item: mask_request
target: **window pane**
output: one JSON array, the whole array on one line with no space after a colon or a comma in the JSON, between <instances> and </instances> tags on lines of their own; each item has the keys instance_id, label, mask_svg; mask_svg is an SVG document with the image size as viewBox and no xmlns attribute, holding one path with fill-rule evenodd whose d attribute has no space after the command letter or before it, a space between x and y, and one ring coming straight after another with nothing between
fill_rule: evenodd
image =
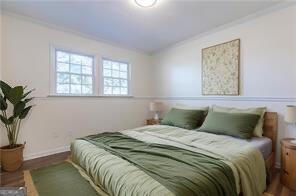
<instances>
[{"instance_id":1,"label":"window pane","mask_svg":"<svg viewBox=\"0 0 296 196\"><path fill-rule=\"evenodd\" d=\"M119 71L116 70L112 70L112 77L119 77Z\"/></svg>"},{"instance_id":2,"label":"window pane","mask_svg":"<svg viewBox=\"0 0 296 196\"><path fill-rule=\"evenodd\" d=\"M111 62L108 60L103 60L103 67L108 69L112 69Z\"/></svg>"},{"instance_id":3,"label":"window pane","mask_svg":"<svg viewBox=\"0 0 296 196\"><path fill-rule=\"evenodd\" d=\"M70 78L69 74L63 73L57 73L57 82L60 83L70 83L70 79L68 78Z\"/></svg>"},{"instance_id":4,"label":"window pane","mask_svg":"<svg viewBox=\"0 0 296 196\"><path fill-rule=\"evenodd\" d=\"M121 86L123 87L127 87L127 83L128 85L127 80L121 80Z\"/></svg>"},{"instance_id":5,"label":"window pane","mask_svg":"<svg viewBox=\"0 0 296 196\"><path fill-rule=\"evenodd\" d=\"M120 78L124 78L127 79L127 72L120 72Z\"/></svg>"},{"instance_id":6,"label":"window pane","mask_svg":"<svg viewBox=\"0 0 296 196\"><path fill-rule=\"evenodd\" d=\"M75 53L67 52L60 50L56 50L56 65L55 63L56 71L56 93L65 94L93 94L94 85L93 82L94 75L93 71L94 65L94 60L92 56L81 55ZM109 82L112 87L112 78ZM110 63L110 69L112 66ZM110 75L112 76L112 72Z\"/></svg>"},{"instance_id":7,"label":"window pane","mask_svg":"<svg viewBox=\"0 0 296 196\"><path fill-rule=\"evenodd\" d=\"M113 87L113 89L112 93L117 95L120 94L120 88L118 87Z\"/></svg>"},{"instance_id":8,"label":"window pane","mask_svg":"<svg viewBox=\"0 0 296 196\"><path fill-rule=\"evenodd\" d=\"M103 74L105 77L111 77L111 73L112 73L110 69L104 69Z\"/></svg>"},{"instance_id":9,"label":"window pane","mask_svg":"<svg viewBox=\"0 0 296 196\"><path fill-rule=\"evenodd\" d=\"M87 74L91 75L92 73L92 67L86 66L82 66L82 72L83 74Z\"/></svg>"},{"instance_id":10,"label":"window pane","mask_svg":"<svg viewBox=\"0 0 296 196\"><path fill-rule=\"evenodd\" d=\"M92 77L90 76L82 76L82 84L92 84Z\"/></svg>"},{"instance_id":11,"label":"window pane","mask_svg":"<svg viewBox=\"0 0 296 196\"><path fill-rule=\"evenodd\" d=\"M81 94L81 85L77 85L71 84L71 93L74 94Z\"/></svg>"},{"instance_id":12,"label":"window pane","mask_svg":"<svg viewBox=\"0 0 296 196\"><path fill-rule=\"evenodd\" d=\"M129 64L127 63L121 63L116 61L108 60L104 60L103 58L103 69L104 85L103 91L105 95L128 95L128 76Z\"/></svg>"},{"instance_id":13,"label":"window pane","mask_svg":"<svg viewBox=\"0 0 296 196\"><path fill-rule=\"evenodd\" d=\"M112 79L108 78L104 78L104 86L112 86Z\"/></svg>"},{"instance_id":14,"label":"window pane","mask_svg":"<svg viewBox=\"0 0 296 196\"><path fill-rule=\"evenodd\" d=\"M104 94L110 95L111 93L112 95L112 87L104 87Z\"/></svg>"},{"instance_id":15,"label":"window pane","mask_svg":"<svg viewBox=\"0 0 296 196\"><path fill-rule=\"evenodd\" d=\"M56 54L56 60L59 62L64 62L69 63L69 54L65 52L59 51L57 51Z\"/></svg>"},{"instance_id":16,"label":"window pane","mask_svg":"<svg viewBox=\"0 0 296 196\"><path fill-rule=\"evenodd\" d=\"M121 88L121 95L127 95L128 93L128 92L127 88Z\"/></svg>"},{"instance_id":17,"label":"window pane","mask_svg":"<svg viewBox=\"0 0 296 196\"><path fill-rule=\"evenodd\" d=\"M81 72L81 65L79 65L71 64L70 71L71 73L75 73L80 74Z\"/></svg>"},{"instance_id":18,"label":"window pane","mask_svg":"<svg viewBox=\"0 0 296 196\"><path fill-rule=\"evenodd\" d=\"M71 75L71 84L81 84L81 76L79 75Z\"/></svg>"},{"instance_id":19,"label":"window pane","mask_svg":"<svg viewBox=\"0 0 296 196\"><path fill-rule=\"evenodd\" d=\"M82 94L92 94L92 85L82 85Z\"/></svg>"},{"instance_id":20,"label":"window pane","mask_svg":"<svg viewBox=\"0 0 296 196\"><path fill-rule=\"evenodd\" d=\"M83 57L79 55L73 54L71 54L70 61L71 63L76 64L82 64L82 59Z\"/></svg>"},{"instance_id":21,"label":"window pane","mask_svg":"<svg viewBox=\"0 0 296 196\"><path fill-rule=\"evenodd\" d=\"M89 57L85 56L83 57L82 58L82 65L91 66L93 65L93 59Z\"/></svg>"},{"instance_id":22,"label":"window pane","mask_svg":"<svg viewBox=\"0 0 296 196\"><path fill-rule=\"evenodd\" d=\"M112 86L120 86L120 80L118 79L113 79L113 83Z\"/></svg>"},{"instance_id":23,"label":"window pane","mask_svg":"<svg viewBox=\"0 0 296 196\"><path fill-rule=\"evenodd\" d=\"M69 64L65 63L57 63L57 71L62 72L69 72Z\"/></svg>"},{"instance_id":24,"label":"window pane","mask_svg":"<svg viewBox=\"0 0 296 196\"><path fill-rule=\"evenodd\" d=\"M119 63L117 62L112 62L112 69L117 70L119 70Z\"/></svg>"},{"instance_id":25,"label":"window pane","mask_svg":"<svg viewBox=\"0 0 296 196\"><path fill-rule=\"evenodd\" d=\"M69 84L57 84L57 93L64 94L70 93L69 92Z\"/></svg>"},{"instance_id":26,"label":"window pane","mask_svg":"<svg viewBox=\"0 0 296 196\"><path fill-rule=\"evenodd\" d=\"M127 64L122 64L121 62L120 66L120 70L123 71L127 71Z\"/></svg>"}]
</instances>

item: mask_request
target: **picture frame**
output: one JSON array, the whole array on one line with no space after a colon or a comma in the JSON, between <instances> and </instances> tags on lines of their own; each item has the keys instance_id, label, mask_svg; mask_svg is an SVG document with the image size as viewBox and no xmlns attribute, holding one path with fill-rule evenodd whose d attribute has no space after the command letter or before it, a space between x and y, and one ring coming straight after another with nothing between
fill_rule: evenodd
<instances>
[{"instance_id":1,"label":"picture frame","mask_svg":"<svg viewBox=\"0 0 296 196\"><path fill-rule=\"evenodd\" d=\"M202 95L223 96L238 96L240 93L240 39L235 39L230 41L219 44L202 49Z\"/></svg>"}]
</instances>

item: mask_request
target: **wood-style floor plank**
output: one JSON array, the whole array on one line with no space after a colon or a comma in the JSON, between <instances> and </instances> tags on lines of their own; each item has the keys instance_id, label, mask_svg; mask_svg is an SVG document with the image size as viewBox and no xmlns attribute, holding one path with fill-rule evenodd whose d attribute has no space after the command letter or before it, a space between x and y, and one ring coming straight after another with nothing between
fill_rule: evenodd
<instances>
[{"instance_id":1,"label":"wood-style floor plank","mask_svg":"<svg viewBox=\"0 0 296 196\"><path fill-rule=\"evenodd\" d=\"M63 152L65 153L61 153L44 157L31 160L25 161L22 167L18 170L14 172L6 172L2 171L0 175L0 186L4 186L15 187L24 186L24 180L23 171L25 170L29 170L38 168L50 165L56 164L65 160L69 157L70 153L68 152ZM271 177L271 183L268 185L267 190L264 194L264 196L296 196L296 192L289 189L281 184L280 179L280 173L278 169L276 169L272 172Z\"/></svg>"},{"instance_id":2,"label":"wood-style floor plank","mask_svg":"<svg viewBox=\"0 0 296 196\"><path fill-rule=\"evenodd\" d=\"M69 152L65 152L63 153L59 153L57 154L44 157L30 160L24 162L21 168L14 172L9 172L1 171L0 178L0 186L13 187L15 187L24 186L24 182L23 171L25 170L29 170L38 168L54 164L56 164L65 160L69 157L70 153Z\"/></svg>"}]
</instances>

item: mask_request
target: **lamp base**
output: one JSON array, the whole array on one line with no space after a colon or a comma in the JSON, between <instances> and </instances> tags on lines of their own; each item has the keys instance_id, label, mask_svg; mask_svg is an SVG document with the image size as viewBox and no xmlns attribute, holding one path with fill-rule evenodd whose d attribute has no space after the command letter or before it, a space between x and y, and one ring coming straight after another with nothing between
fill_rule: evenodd
<instances>
[{"instance_id":1,"label":"lamp base","mask_svg":"<svg viewBox=\"0 0 296 196\"><path fill-rule=\"evenodd\" d=\"M154 119L155 120L159 120L159 116L158 112L155 112Z\"/></svg>"}]
</instances>

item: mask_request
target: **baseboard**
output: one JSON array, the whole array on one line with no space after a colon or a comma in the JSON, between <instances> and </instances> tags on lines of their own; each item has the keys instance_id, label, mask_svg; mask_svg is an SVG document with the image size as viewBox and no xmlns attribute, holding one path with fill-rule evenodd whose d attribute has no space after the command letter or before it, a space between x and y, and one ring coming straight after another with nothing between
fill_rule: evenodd
<instances>
[{"instance_id":1,"label":"baseboard","mask_svg":"<svg viewBox=\"0 0 296 196\"><path fill-rule=\"evenodd\" d=\"M280 169L281 167L281 163L280 162L276 162L275 164L275 168Z\"/></svg>"},{"instance_id":2,"label":"baseboard","mask_svg":"<svg viewBox=\"0 0 296 196\"><path fill-rule=\"evenodd\" d=\"M61 147L49 150L43 151L36 153L29 154L24 156L24 160L29 160L42 157L52 155L58 153L65 152L70 150L70 146L64 146L62 147Z\"/></svg>"}]
</instances>

